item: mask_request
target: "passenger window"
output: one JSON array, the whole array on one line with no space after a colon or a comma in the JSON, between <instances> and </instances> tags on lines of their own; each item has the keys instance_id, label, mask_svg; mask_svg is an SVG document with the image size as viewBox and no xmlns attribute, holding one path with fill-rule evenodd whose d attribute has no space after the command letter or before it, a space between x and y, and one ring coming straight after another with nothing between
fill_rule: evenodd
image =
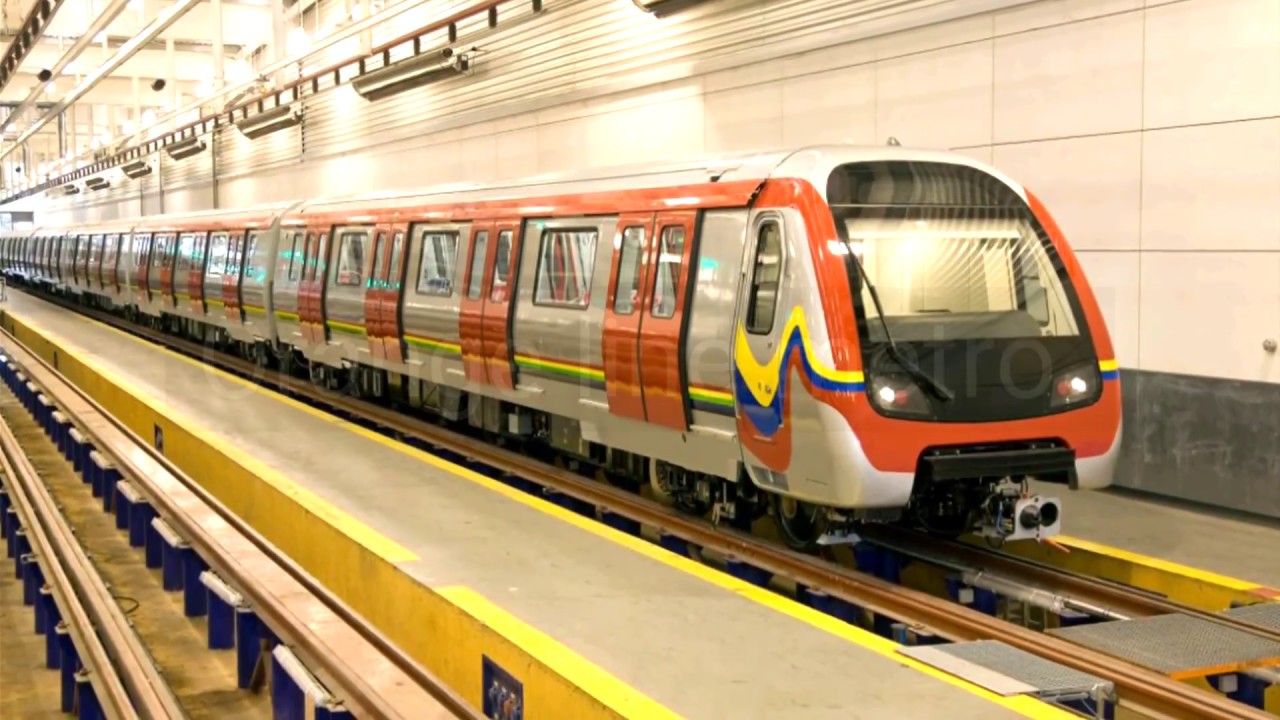
<instances>
[{"instance_id":1,"label":"passenger window","mask_svg":"<svg viewBox=\"0 0 1280 720\"><path fill-rule=\"evenodd\" d=\"M535 286L535 304L577 308L588 308L598 240L598 229L545 230L542 235Z\"/></svg>"},{"instance_id":2,"label":"passenger window","mask_svg":"<svg viewBox=\"0 0 1280 720\"><path fill-rule=\"evenodd\" d=\"M191 267L195 249L195 240L196 236L192 234L182 234L178 240L178 249L176 263L176 272L181 273L188 271Z\"/></svg>"},{"instance_id":3,"label":"passenger window","mask_svg":"<svg viewBox=\"0 0 1280 720\"><path fill-rule=\"evenodd\" d=\"M338 265L336 269L335 281L338 286L359 286L363 280L363 269L365 258L365 245L368 239L368 234L364 232L342 232L340 239Z\"/></svg>"},{"instance_id":4,"label":"passenger window","mask_svg":"<svg viewBox=\"0 0 1280 720\"><path fill-rule=\"evenodd\" d=\"M253 278L255 282L261 282L262 278L257 277L257 269L255 263L255 254L256 246L260 233L256 232L251 232L248 236L247 246L244 246L240 256L241 263L244 267L244 276Z\"/></svg>"},{"instance_id":5,"label":"passenger window","mask_svg":"<svg viewBox=\"0 0 1280 720\"><path fill-rule=\"evenodd\" d=\"M683 226L668 226L663 228L660 238L659 252L651 308L651 316L659 318L669 318L675 316L677 297L681 274L685 240L685 230Z\"/></svg>"},{"instance_id":6,"label":"passenger window","mask_svg":"<svg viewBox=\"0 0 1280 720\"><path fill-rule=\"evenodd\" d=\"M452 281L455 271L456 253L458 238L457 233L423 232L421 243L420 266L416 290L418 294L432 295L448 297L452 294Z\"/></svg>"},{"instance_id":7,"label":"passenger window","mask_svg":"<svg viewBox=\"0 0 1280 720\"><path fill-rule=\"evenodd\" d=\"M493 283L491 288L490 301L505 302L507 298L508 283L510 274L511 254L513 234L511 230L504 230L499 233L496 252Z\"/></svg>"},{"instance_id":8,"label":"passenger window","mask_svg":"<svg viewBox=\"0 0 1280 720\"><path fill-rule=\"evenodd\" d=\"M327 248L328 232L320 233L315 243L314 250L314 256L312 257L309 275L309 280L315 281L317 277L324 278L327 271Z\"/></svg>"},{"instance_id":9,"label":"passenger window","mask_svg":"<svg viewBox=\"0 0 1280 720\"><path fill-rule=\"evenodd\" d=\"M376 236L374 251L374 267L372 275L366 284L367 287L386 287L383 275L386 265L384 255L384 251L386 244L386 237L385 232L379 232Z\"/></svg>"},{"instance_id":10,"label":"passenger window","mask_svg":"<svg viewBox=\"0 0 1280 720\"><path fill-rule=\"evenodd\" d=\"M301 271L305 260L300 251L299 244L303 237L303 233L295 231L292 235L292 240L288 254L288 280L292 282L298 281L301 275Z\"/></svg>"},{"instance_id":11,"label":"passenger window","mask_svg":"<svg viewBox=\"0 0 1280 720\"><path fill-rule=\"evenodd\" d=\"M639 290L641 264L640 260L645 246L645 227L629 227L623 232L618 264L613 311L620 315L628 315L634 312Z\"/></svg>"},{"instance_id":12,"label":"passenger window","mask_svg":"<svg viewBox=\"0 0 1280 720\"><path fill-rule=\"evenodd\" d=\"M152 254L153 260L153 267L168 267L171 260L168 251L168 244L172 236L166 235L157 235L154 241Z\"/></svg>"},{"instance_id":13,"label":"passenger window","mask_svg":"<svg viewBox=\"0 0 1280 720\"><path fill-rule=\"evenodd\" d=\"M482 281L487 249L488 231L481 231L476 233L471 252L471 258L467 294L469 300L477 300L481 298L482 292Z\"/></svg>"},{"instance_id":14,"label":"passenger window","mask_svg":"<svg viewBox=\"0 0 1280 720\"><path fill-rule=\"evenodd\" d=\"M228 238L228 233L214 233L210 241L210 248L207 275L213 277L222 276L226 270L227 264Z\"/></svg>"},{"instance_id":15,"label":"passenger window","mask_svg":"<svg viewBox=\"0 0 1280 720\"><path fill-rule=\"evenodd\" d=\"M769 219L761 223L759 227L746 322L746 329L752 334L768 334L773 327L781 276L782 256L782 238L781 229L777 220Z\"/></svg>"},{"instance_id":16,"label":"passenger window","mask_svg":"<svg viewBox=\"0 0 1280 720\"><path fill-rule=\"evenodd\" d=\"M402 252L404 236L404 232L396 232L393 236L391 251L391 258L390 273L387 279L387 287L398 291L401 287L401 280Z\"/></svg>"}]
</instances>

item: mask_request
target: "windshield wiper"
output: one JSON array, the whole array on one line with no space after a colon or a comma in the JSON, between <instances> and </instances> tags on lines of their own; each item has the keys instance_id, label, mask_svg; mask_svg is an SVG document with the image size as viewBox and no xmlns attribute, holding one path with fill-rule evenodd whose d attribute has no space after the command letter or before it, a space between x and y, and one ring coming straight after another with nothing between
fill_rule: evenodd
<instances>
[{"instance_id":1,"label":"windshield wiper","mask_svg":"<svg viewBox=\"0 0 1280 720\"><path fill-rule=\"evenodd\" d=\"M889 329L880 299L874 284L870 281L860 260L852 251L852 249L846 241L846 250L850 254L871 297L887 342L888 353L911 377L940 400L946 402L954 399L954 394L950 389L927 373L905 354L896 344Z\"/></svg>"}]
</instances>

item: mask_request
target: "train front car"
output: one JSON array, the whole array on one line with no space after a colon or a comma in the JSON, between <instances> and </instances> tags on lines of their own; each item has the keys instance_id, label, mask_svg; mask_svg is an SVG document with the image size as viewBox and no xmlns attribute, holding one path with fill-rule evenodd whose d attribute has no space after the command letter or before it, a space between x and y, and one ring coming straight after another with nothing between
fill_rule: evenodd
<instances>
[{"instance_id":1,"label":"train front car","mask_svg":"<svg viewBox=\"0 0 1280 720\"><path fill-rule=\"evenodd\" d=\"M831 541L852 531L859 521L899 521L948 537L970 532L1006 540L1043 539L1059 532L1062 520L1058 500L1029 493L1028 479L1058 483L1071 490L1099 488L1111 484L1120 440L1120 388L1112 346L1096 301L1081 268L1048 212L1031 194L994 171L955 155L888 148L865 155L809 150L792 157L777 175L803 176L826 193L822 203L801 201L813 277L783 271L790 282L813 286L792 288L790 318L779 305L776 342L785 356L790 394L779 407L791 422L784 468L778 441L784 429L754 422L762 413L742 412L743 447L755 482L780 493L775 512L784 537L795 546ZM735 356L737 367L755 366L763 351Z\"/></svg>"}]
</instances>

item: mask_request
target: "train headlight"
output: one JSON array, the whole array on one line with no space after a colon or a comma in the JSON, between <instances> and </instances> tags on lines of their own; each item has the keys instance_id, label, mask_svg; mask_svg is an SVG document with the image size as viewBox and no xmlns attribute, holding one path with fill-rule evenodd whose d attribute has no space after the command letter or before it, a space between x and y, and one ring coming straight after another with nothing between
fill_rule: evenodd
<instances>
[{"instance_id":1,"label":"train headlight","mask_svg":"<svg viewBox=\"0 0 1280 720\"><path fill-rule=\"evenodd\" d=\"M918 386L905 377L890 375L878 375L872 378L870 386L870 395L874 403L886 413L899 414L928 415L932 409Z\"/></svg>"},{"instance_id":2,"label":"train headlight","mask_svg":"<svg viewBox=\"0 0 1280 720\"><path fill-rule=\"evenodd\" d=\"M1061 407L1079 404L1092 399L1096 397L1100 382L1099 372L1096 364L1089 364L1075 367L1062 372L1054 378L1051 389L1051 407Z\"/></svg>"}]
</instances>

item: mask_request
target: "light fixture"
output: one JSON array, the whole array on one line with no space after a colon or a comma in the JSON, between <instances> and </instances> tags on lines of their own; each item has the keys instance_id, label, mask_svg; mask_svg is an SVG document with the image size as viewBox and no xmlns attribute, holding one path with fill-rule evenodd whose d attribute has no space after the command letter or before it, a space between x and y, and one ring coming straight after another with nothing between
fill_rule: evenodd
<instances>
[{"instance_id":1,"label":"light fixture","mask_svg":"<svg viewBox=\"0 0 1280 720\"><path fill-rule=\"evenodd\" d=\"M125 175L130 178L139 178L151 174L153 170L152 166L147 161L138 160L124 165L122 169Z\"/></svg>"},{"instance_id":2,"label":"light fixture","mask_svg":"<svg viewBox=\"0 0 1280 720\"><path fill-rule=\"evenodd\" d=\"M247 138L254 139L284 129L298 125L301 121L303 116L303 108L299 105L281 105L235 121L236 128Z\"/></svg>"},{"instance_id":3,"label":"light fixture","mask_svg":"<svg viewBox=\"0 0 1280 720\"><path fill-rule=\"evenodd\" d=\"M72 195L80 193L80 189L77 185L73 183L68 184L63 186L62 189L64 195Z\"/></svg>"},{"instance_id":4,"label":"light fixture","mask_svg":"<svg viewBox=\"0 0 1280 720\"><path fill-rule=\"evenodd\" d=\"M89 178L85 182L86 187L91 190L100 190L109 187L110 183L105 177L98 176Z\"/></svg>"},{"instance_id":5,"label":"light fixture","mask_svg":"<svg viewBox=\"0 0 1280 720\"><path fill-rule=\"evenodd\" d=\"M179 160L196 155L206 149L206 145L202 138L194 137L171 144L165 147L165 151L172 159Z\"/></svg>"},{"instance_id":6,"label":"light fixture","mask_svg":"<svg viewBox=\"0 0 1280 720\"><path fill-rule=\"evenodd\" d=\"M354 78L351 82L354 91L367 100L374 101L437 81L468 72L472 65L470 55L465 53L455 55L451 49L447 48L438 53L423 53Z\"/></svg>"},{"instance_id":7,"label":"light fixture","mask_svg":"<svg viewBox=\"0 0 1280 720\"><path fill-rule=\"evenodd\" d=\"M634 4L640 9L659 18L668 16L704 2L704 0L633 0Z\"/></svg>"}]
</instances>

